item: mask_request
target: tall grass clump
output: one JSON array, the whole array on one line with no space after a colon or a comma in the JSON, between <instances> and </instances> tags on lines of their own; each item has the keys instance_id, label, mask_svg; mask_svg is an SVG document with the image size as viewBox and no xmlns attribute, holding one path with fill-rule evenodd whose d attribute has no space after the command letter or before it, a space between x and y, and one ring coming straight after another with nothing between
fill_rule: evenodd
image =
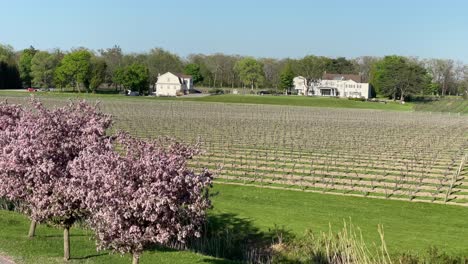
<instances>
[{"instance_id":1,"label":"tall grass clump","mask_svg":"<svg viewBox=\"0 0 468 264\"><path fill-rule=\"evenodd\" d=\"M308 230L302 238L287 242L279 241L271 246L272 250L272 263L311 263L344 264L358 263L361 264L388 264L393 263L388 252L385 244L383 227L379 225L378 230L381 240L381 244L369 246L364 242L360 229L356 227L350 222L345 221L342 230L336 233L332 232L331 225L328 232L322 232L317 235Z\"/></svg>"}]
</instances>

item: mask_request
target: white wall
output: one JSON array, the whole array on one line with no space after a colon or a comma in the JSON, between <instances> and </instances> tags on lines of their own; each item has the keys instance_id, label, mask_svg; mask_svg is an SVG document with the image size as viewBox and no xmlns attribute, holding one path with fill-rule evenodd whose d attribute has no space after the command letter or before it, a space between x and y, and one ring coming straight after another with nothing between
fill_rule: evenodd
<instances>
[{"instance_id":1,"label":"white wall","mask_svg":"<svg viewBox=\"0 0 468 264\"><path fill-rule=\"evenodd\" d=\"M156 84L156 96L176 96L177 92L181 90L183 88L181 84L180 83L179 77L169 72L159 76L157 81Z\"/></svg>"},{"instance_id":2,"label":"white wall","mask_svg":"<svg viewBox=\"0 0 468 264\"><path fill-rule=\"evenodd\" d=\"M296 76L298 77L294 77L293 80L294 89L297 90L298 94L301 95L305 95L305 93L307 90L307 82L306 78L305 78L301 76Z\"/></svg>"},{"instance_id":3,"label":"white wall","mask_svg":"<svg viewBox=\"0 0 468 264\"><path fill-rule=\"evenodd\" d=\"M313 85L314 96L315 95L321 96L320 88L335 88L338 92L340 97L347 97L360 98L362 97L368 99L370 95L369 84L367 83L357 83L352 80L322 80L317 83Z\"/></svg>"}]
</instances>

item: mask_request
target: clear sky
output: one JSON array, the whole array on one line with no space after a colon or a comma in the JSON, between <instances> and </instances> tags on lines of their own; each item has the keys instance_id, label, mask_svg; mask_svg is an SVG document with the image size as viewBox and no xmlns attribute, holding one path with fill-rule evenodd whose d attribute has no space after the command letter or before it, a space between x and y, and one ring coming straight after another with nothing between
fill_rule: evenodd
<instances>
[{"instance_id":1,"label":"clear sky","mask_svg":"<svg viewBox=\"0 0 468 264\"><path fill-rule=\"evenodd\" d=\"M31 45L40 49L60 48L65 49L82 46L94 49L104 48L118 45L126 52L142 52L158 46L184 56L194 52L208 54L219 52L230 54L250 55L256 57L297 58L310 54L336 57L340 56L351 57L366 55L379 56L393 54L431 58L450 58L468 62L468 1L463 0L267 0L75 0L0 0L0 43L12 45L16 49L22 49Z\"/></svg>"}]
</instances>

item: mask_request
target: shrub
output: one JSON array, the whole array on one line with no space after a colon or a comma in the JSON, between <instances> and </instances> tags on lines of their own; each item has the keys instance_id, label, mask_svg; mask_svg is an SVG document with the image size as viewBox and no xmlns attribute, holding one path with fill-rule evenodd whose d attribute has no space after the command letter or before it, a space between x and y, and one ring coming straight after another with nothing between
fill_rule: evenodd
<instances>
[{"instance_id":1,"label":"shrub","mask_svg":"<svg viewBox=\"0 0 468 264\"><path fill-rule=\"evenodd\" d=\"M348 97L348 100L356 101L360 101L363 102L367 100L363 97L356 98L352 97Z\"/></svg>"},{"instance_id":2,"label":"shrub","mask_svg":"<svg viewBox=\"0 0 468 264\"><path fill-rule=\"evenodd\" d=\"M210 93L208 94L215 95L221 95L225 93L223 89L219 88L213 88L208 91Z\"/></svg>"}]
</instances>

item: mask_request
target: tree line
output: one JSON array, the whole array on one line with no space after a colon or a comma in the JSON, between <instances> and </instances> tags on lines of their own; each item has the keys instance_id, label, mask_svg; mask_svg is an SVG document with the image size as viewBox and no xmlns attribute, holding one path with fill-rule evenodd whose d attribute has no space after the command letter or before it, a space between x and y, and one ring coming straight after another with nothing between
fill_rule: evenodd
<instances>
[{"instance_id":1,"label":"tree line","mask_svg":"<svg viewBox=\"0 0 468 264\"><path fill-rule=\"evenodd\" d=\"M124 53L119 46L94 51L86 48L78 48L67 51L58 50L40 51L32 47L17 52L10 46L0 44L0 89L5 88L35 87L40 88L54 87L59 88L70 88L77 91L95 92L99 88L109 88L117 90L128 89L144 93L153 89L159 75L168 71L193 75L194 82L198 87L221 88L235 88L246 87L252 90L259 88L270 89L280 92L292 87L293 76L301 75L310 80L318 80L324 72L344 74L359 74L364 82L370 82L377 94L396 99L416 95L468 95L468 67L464 63L448 59L420 59L411 57L395 56L376 57L366 56L350 59L342 57L336 58L310 55L297 59L256 58L218 53L208 55L202 54L191 54L184 58L161 48L155 48L143 53Z\"/></svg>"}]
</instances>

